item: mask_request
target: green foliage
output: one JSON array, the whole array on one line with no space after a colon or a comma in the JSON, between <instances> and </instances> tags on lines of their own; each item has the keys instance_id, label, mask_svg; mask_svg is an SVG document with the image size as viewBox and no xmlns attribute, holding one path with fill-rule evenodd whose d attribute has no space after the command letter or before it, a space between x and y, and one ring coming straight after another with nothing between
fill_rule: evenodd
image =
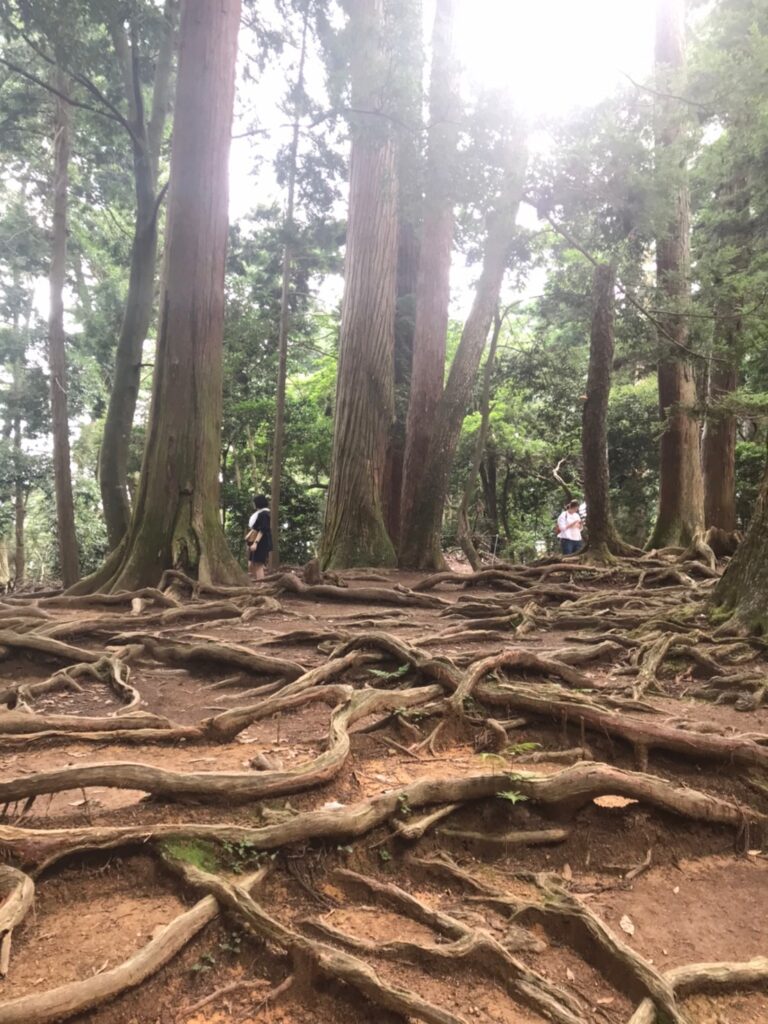
<instances>
[{"instance_id":1,"label":"green foliage","mask_svg":"<svg viewBox=\"0 0 768 1024\"><path fill-rule=\"evenodd\" d=\"M496 794L497 798L506 800L514 805L521 802L527 801L528 797L518 791L512 790L502 791Z\"/></svg>"},{"instance_id":2,"label":"green foliage","mask_svg":"<svg viewBox=\"0 0 768 1024\"><path fill-rule=\"evenodd\" d=\"M220 858L218 849L211 843L201 840L163 840L159 845L162 853L174 860L182 861L202 870L215 873L220 867Z\"/></svg>"},{"instance_id":3,"label":"green foliage","mask_svg":"<svg viewBox=\"0 0 768 1024\"><path fill-rule=\"evenodd\" d=\"M369 669L369 673L382 681L393 681L401 679L406 675L410 668L410 664L406 663L392 671L388 671L375 669Z\"/></svg>"}]
</instances>

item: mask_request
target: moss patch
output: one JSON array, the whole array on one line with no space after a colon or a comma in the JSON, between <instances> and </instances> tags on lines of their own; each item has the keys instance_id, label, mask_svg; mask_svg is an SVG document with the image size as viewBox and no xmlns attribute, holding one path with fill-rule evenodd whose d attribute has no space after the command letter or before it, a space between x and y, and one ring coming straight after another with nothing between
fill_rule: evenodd
<instances>
[{"instance_id":1,"label":"moss patch","mask_svg":"<svg viewBox=\"0 0 768 1024\"><path fill-rule=\"evenodd\" d=\"M167 840L160 844L161 851L172 859L186 862L202 870L212 872L218 870L221 865L221 859L218 849L214 844L200 840Z\"/></svg>"}]
</instances>

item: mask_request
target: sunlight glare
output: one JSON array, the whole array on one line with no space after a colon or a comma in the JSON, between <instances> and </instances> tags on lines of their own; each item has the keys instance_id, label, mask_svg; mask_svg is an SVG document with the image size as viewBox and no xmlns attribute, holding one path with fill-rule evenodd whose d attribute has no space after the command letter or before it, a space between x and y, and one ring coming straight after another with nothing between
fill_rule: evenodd
<instances>
[{"instance_id":1,"label":"sunlight glare","mask_svg":"<svg viewBox=\"0 0 768 1024\"><path fill-rule=\"evenodd\" d=\"M636 80L645 78L652 67L655 5L647 0L479 0L457 0L456 48L468 79L477 87L509 89L522 112L533 118L562 115L574 107L592 104L609 95L616 85L626 81L624 72Z\"/></svg>"}]
</instances>

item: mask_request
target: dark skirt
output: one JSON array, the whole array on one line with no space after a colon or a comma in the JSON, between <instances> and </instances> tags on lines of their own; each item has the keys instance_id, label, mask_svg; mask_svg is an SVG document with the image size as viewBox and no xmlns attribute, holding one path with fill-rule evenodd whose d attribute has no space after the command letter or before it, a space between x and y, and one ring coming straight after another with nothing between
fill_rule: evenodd
<instances>
[{"instance_id":1,"label":"dark skirt","mask_svg":"<svg viewBox=\"0 0 768 1024\"><path fill-rule=\"evenodd\" d=\"M256 546L250 548L249 553L249 559L250 563L265 564L272 549L272 543L271 532L263 534Z\"/></svg>"}]
</instances>

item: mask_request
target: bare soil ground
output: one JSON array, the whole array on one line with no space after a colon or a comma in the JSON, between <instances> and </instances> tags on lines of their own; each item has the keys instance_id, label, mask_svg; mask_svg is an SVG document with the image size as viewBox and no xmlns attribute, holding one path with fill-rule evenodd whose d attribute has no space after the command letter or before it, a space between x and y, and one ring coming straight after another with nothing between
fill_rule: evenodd
<instances>
[{"instance_id":1,"label":"bare soil ground","mask_svg":"<svg viewBox=\"0 0 768 1024\"><path fill-rule=\"evenodd\" d=\"M0 944L13 937L6 977L0 980L0 1024L69 1020L99 1024L337 1024L423 1020L442 1024L641 1023L756 1024L768 1021L768 666L765 643L717 635L706 613L711 575L660 560L596 570L576 564L508 568L493 575L432 579L404 573L353 573L306 591L297 577L277 576L249 589L200 589L172 575L161 590L105 603L11 597L0 602L0 846Z\"/></svg>"}]
</instances>

